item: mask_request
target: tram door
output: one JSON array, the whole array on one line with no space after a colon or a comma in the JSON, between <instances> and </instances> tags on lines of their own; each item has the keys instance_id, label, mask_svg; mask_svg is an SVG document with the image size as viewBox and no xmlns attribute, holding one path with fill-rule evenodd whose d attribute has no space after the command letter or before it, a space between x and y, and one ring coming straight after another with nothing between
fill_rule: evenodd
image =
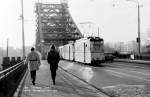
<instances>
[{"instance_id":1,"label":"tram door","mask_svg":"<svg viewBox=\"0 0 150 97\"><path fill-rule=\"evenodd\" d=\"M84 52L83 52L84 54L84 63L86 59L85 58L86 57L85 54L85 41L84 44Z\"/></svg>"},{"instance_id":2,"label":"tram door","mask_svg":"<svg viewBox=\"0 0 150 97\"><path fill-rule=\"evenodd\" d=\"M69 60L71 59L70 56L70 52L71 54L70 49L70 45L69 47Z\"/></svg>"},{"instance_id":3,"label":"tram door","mask_svg":"<svg viewBox=\"0 0 150 97\"><path fill-rule=\"evenodd\" d=\"M72 47L73 46L72 50L73 54L73 61L75 61L75 47L73 43Z\"/></svg>"}]
</instances>

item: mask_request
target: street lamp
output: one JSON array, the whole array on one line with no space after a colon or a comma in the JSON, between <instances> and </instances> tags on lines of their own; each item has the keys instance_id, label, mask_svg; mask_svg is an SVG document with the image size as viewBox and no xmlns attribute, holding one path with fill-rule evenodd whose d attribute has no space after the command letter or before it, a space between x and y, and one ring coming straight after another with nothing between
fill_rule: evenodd
<instances>
[{"instance_id":1,"label":"street lamp","mask_svg":"<svg viewBox=\"0 0 150 97\"><path fill-rule=\"evenodd\" d=\"M128 0L126 1L131 1L136 3L138 8L138 35L137 39L138 45L138 54L140 55L141 51L141 47L140 49L141 46L141 42L140 33L140 6L141 8L139 1L138 0L134 1L136 0Z\"/></svg>"}]
</instances>

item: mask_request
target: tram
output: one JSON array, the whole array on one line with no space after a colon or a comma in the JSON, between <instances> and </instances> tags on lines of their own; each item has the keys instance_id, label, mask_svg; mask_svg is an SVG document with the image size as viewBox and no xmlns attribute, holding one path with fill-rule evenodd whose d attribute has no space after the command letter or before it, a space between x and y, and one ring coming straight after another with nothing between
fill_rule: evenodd
<instances>
[{"instance_id":1,"label":"tram","mask_svg":"<svg viewBox=\"0 0 150 97\"><path fill-rule=\"evenodd\" d=\"M84 63L90 64L101 63L105 61L104 48L104 40L102 38L98 37L85 37L87 38L83 38L79 39L72 43L67 44L63 46L60 46L59 49L60 55L62 59L74 61Z\"/></svg>"}]
</instances>

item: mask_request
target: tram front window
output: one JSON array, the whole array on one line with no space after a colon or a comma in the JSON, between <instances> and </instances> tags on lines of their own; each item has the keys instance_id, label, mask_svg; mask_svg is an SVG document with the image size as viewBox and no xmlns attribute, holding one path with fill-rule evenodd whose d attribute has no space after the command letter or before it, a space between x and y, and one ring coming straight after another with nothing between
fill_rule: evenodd
<instances>
[{"instance_id":1,"label":"tram front window","mask_svg":"<svg viewBox=\"0 0 150 97\"><path fill-rule=\"evenodd\" d=\"M95 52L99 51L97 52L103 52L104 51L103 42L98 42L100 41L96 42L93 42L91 46L91 51L97 51Z\"/></svg>"}]
</instances>

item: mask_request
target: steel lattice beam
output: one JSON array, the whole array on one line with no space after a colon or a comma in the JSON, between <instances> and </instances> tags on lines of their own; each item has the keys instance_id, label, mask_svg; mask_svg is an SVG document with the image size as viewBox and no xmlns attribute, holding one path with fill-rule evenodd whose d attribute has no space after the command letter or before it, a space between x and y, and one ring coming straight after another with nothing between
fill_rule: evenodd
<instances>
[{"instance_id":1,"label":"steel lattice beam","mask_svg":"<svg viewBox=\"0 0 150 97\"><path fill-rule=\"evenodd\" d=\"M67 43L69 42L67 41L74 41L82 37L82 35L72 18L70 14L68 9L68 5L65 3L56 4L52 4L36 3L36 14L37 20L36 28L37 26L36 33L36 47L39 51L43 52L46 51L45 48L45 46L49 46L51 44L59 45L63 45Z\"/></svg>"}]
</instances>

